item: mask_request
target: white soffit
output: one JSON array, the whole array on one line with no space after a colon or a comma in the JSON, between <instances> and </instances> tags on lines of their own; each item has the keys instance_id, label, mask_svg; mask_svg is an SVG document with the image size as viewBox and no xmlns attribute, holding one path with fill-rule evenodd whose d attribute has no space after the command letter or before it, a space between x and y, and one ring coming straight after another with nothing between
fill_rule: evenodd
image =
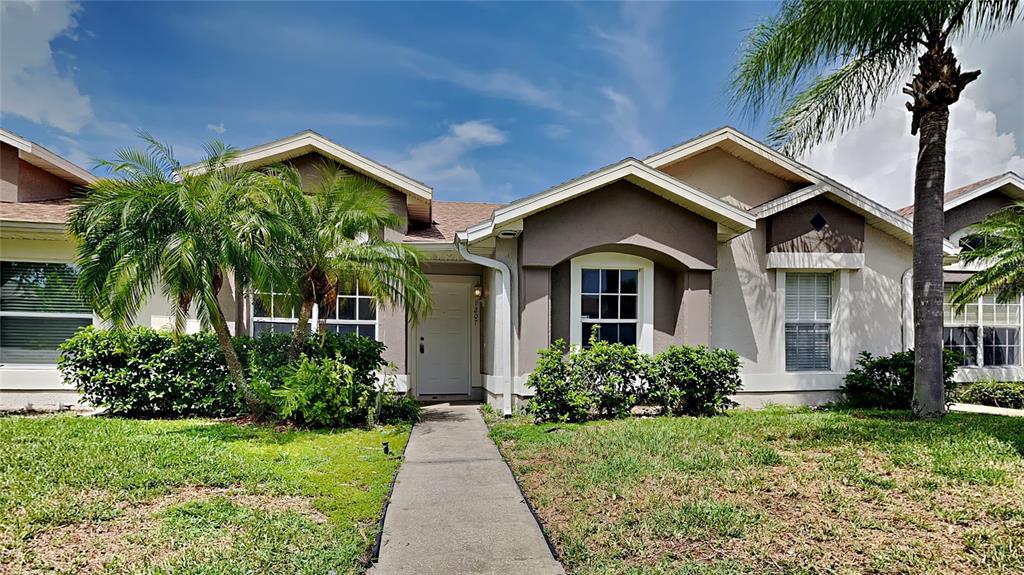
<instances>
[{"instance_id":1,"label":"white soffit","mask_svg":"<svg viewBox=\"0 0 1024 575\"><path fill-rule=\"evenodd\" d=\"M492 236L496 229L577 197L619 180L626 180L710 220L731 231L733 236L746 232L755 227L757 221L747 212L698 190L633 158L628 158L622 161L495 210L490 220L477 224L458 234L459 239L475 242Z\"/></svg>"}]
</instances>

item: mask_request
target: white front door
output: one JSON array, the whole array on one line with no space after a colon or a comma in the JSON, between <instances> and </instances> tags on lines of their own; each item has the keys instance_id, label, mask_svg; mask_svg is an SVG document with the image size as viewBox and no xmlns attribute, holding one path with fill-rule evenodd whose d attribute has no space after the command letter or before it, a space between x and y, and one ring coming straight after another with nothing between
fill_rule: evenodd
<instances>
[{"instance_id":1,"label":"white front door","mask_svg":"<svg viewBox=\"0 0 1024 575\"><path fill-rule=\"evenodd\" d=\"M471 323L471 286L466 283L447 282L434 280L432 285L433 309L430 316L417 327L414 351L416 355L416 377L417 395L421 397L437 395L468 395L470 391L471 349L470 327Z\"/></svg>"}]
</instances>

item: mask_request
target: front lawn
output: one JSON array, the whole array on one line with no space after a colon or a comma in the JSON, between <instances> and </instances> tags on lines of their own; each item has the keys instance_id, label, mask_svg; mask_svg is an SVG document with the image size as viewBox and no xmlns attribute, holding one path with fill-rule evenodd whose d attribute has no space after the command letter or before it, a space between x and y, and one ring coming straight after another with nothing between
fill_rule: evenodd
<instances>
[{"instance_id":1,"label":"front lawn","mask_svg":"<svg viewBox=\"0 0 1024 575\"><path fill-rule=\"evenodd\" d=\"M510 463L572 573L798 574L811 573L1024 573L1024 419L955 413L936 423L914 421L904 412L854 411L821 411L775 408L762 411L735 411L724 417L627 419L575 425L533 425L524 419L492 422L492 435Z\"/></svg>"},{"instance_id":2,"label":"front lawn","mask_svg":"<svg viewBox=\"0 0 1024 575\"><path fill-rule=\"evenodd\" d=\"M393 454L402 452L409 435L406 426L367 431L316 432L195 420L156 421L49 416L45 417L0 417L0 573L339 573L360 573L359 559L373 539L382 505L400 461ZM384 456L381 442L390 441L392 456Z\"/></svg>"}]
</instances>

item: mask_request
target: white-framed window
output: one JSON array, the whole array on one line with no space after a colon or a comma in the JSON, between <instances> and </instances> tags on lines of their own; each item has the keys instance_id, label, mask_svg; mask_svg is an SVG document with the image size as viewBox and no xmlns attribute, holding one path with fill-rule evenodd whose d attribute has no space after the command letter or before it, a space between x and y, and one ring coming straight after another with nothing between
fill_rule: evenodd
<instances>
[{"instance_id":1,"label":"white-framed window","mask_svg":"<svg viewBox=\"0 0 1024 575\"><path fill-rule=\"evenodd\" d=\"M642 257L615 253L598 253L575 257L571 261L570 344L584 346L588 344L592 328L597 327L599 339L635 346L643 353L653 353L653 262Z\"/></svg>"},{"instance_id":2,"label":"white-framed window","mask_svg":"<svg viewBox=\"0 0 1024 575\"><path fill-rule=\"evenodd\" d=\"M1 261L0 266L0 364L54 364L59 356L58 346L81 328L93 324L93 314L79 296L75 286L79 270L73 264L13 261Z\"/></svg>"},{"instance_id":3,"label":"white-framed window","mask_svg":"<svg viewBox=\"0 0 1024 575\"><path fill-rule=\"evenodd\" d=\"M639 269L613 269L581 268L581 293L580 298L583 345L587 346L592 330L597 328L599 340L628 345L636 345L638 340L638 307Z\"/></svg>"},{"instance_id":4,"label":"white-framed window","mask_svg":"<svg viewBox=\"0 0 1024 575\"><path fill-rule=\"evenodd\" d=\"M832 344L831 340L833 293L833 274L813 272L785 272L785 357L786 371L830 371L832 367Z\"/></svg>"},{"instance_id":5,"label":"white-framed window","mask_svg":"<svg viewBox=\"0 0 1024 575\"><path fill-rule=\"evenodd\" d=\"M355 333L361 336L377 339L377 299L368 294L357 282L341 287L334 309L321 309L316 305L310 321L310 330L315 331L318 327L318 322L326 316L326 329L340 334ZM256 294L252 299L253 335L268 331L283 333L291 332L296 324L299 311L298 306L288 306L286 294L275 292Z\"/></svg>"},{"instance_id":6,"label":"white-framed window","mask_svg":"<svg viewBox=\"0 0 1024 575\"><path fill-rule=\"evenodd\" d=\"M1020 339L1022 315L1022 302L1020 298L1008 303L998 303L994 295L986 295L971 303L967 304L960 313L956 313L949 301L956 284L946 284L945 288L943 341L944 347L960 352L964 356L960 365L965 367L1002 366L1021 366Z\"/></svg>"}]
</instances>

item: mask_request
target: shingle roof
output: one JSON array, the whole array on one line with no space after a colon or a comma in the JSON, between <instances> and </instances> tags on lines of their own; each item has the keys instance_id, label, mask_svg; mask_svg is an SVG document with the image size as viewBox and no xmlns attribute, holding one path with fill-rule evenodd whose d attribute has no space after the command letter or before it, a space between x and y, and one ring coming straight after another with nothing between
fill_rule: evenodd
<instances>
[{"instance_id":1,"label":"shingle roof","mask_svg":"<svg viewBox=\"0 0 1024 575\"><path fill-rule=\"evenodd\" d=\"M947 192L944 197L944 203L948 203L956 198L969 193L1008 175L1014 172L1005 172L1005 173L983 179ZM914 205L912 204L896 210L902 217L910 218L914 212Z\"/></svg>"},{"instance_id":2,"label":"shingle roof","mask_svg":"<svg viewBox=\"0 0 1024 575\"><path fill-rule=\"evenodd\" d=\"M0 202L0 220L5 221L41 223L52 223L61 224L65 223L73 203L73 198L62 198L60 199L26 202Z\"/></svg>"},{"instance_id":3,"label":"shingle roof","mask_svg":"<svg viewBox=\"0 0 1024 575\"><path fill-rule=\"evenodd\" d=\"M456 232L487 219L491 216L494 210L503 206L503 204L490 203L435 201L432 205L432 216L433 222L430 227L409 230L404 239L411 242L450 242L454 240Z\"/></svg>"}]
</instances>

